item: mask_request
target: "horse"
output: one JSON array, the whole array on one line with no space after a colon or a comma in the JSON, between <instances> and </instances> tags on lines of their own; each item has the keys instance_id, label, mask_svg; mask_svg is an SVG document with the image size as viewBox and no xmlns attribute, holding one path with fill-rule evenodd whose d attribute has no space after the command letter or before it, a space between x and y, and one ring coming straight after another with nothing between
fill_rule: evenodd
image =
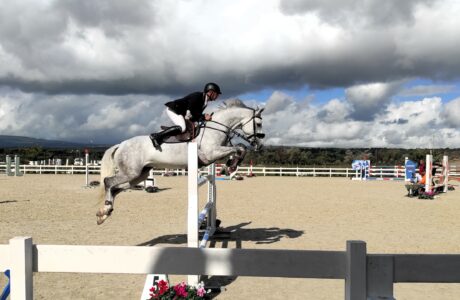
<instances>
[{"instance_id":1,"label":"horse","mask_svg":"<svg viewBox=\"0 0 460 300\"><path fill-rule=\"evenodd\" d=\"M132 188L147 178L152 167L161 168L186 168L188 164L188 152L187 143L163 143L159 150L155 149L149 136L145 135L131 138L111 147L105 151L101 163L101 201L105 204L96 213L98 225L102 224L113 212L115 196L124 190ZM262 145L261 140L266 136L262 131L262 119L261 115L263 108L253 108L246 106L241 100L227 100L212 116L212 120L203 122L195 139L198 145L198 159L200 167L209 165L218 160L233 155L236 159L237 163L241 162L247 150L243 144L232 145L232 138L237 137L246 141L257 151Z\"/></svg>"}]
</instances>

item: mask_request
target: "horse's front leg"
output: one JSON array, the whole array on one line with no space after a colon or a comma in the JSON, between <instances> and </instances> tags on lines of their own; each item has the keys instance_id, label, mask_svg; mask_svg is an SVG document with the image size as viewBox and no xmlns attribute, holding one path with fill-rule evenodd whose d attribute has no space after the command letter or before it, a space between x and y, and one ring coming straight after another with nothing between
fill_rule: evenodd
<instances>
[{"instance_id":1,"label":"horse's front leg","mask_svg":"<svg viewBox=\"0 0 460 300\"><path fill-rule=\"evenodd\" d=\"M222 146L213 148L206 152L206 149L202 149L199 152L199 156L202 162L206 165L208 165L220 159L233 155L238 161L237 163L241 162L243 157L246 153L246 148L241 145L231 147L227 146Z\"/></svg>"},{"instance_id":2,"label":"horse's front leg","mask_svg":"<svg viewBox=\"0 0 460 300\"><path fill-rule=\"evenodd\" d=\"M228 171L230 175L231 176L235 174L239 165L243 160L246 154L247 154L247 150L245 146L240 144L236 146L238 149L235 155L227 162L228 170Z\"/></svg>"}]
</instances>

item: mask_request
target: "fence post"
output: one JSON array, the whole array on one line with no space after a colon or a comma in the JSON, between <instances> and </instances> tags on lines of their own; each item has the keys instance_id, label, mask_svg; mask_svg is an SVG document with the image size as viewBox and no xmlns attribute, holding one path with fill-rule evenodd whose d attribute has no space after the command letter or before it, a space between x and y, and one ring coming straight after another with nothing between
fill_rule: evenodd
<instances>
[{"instance_id":1,"label":"fence post","mask_svg":"<svg viewBox=\"0 0 460 300\"><path fill-rule=\"evenodd\" d=\"M12 300L18 299L31 300L33 299L33 246L31 237L16 237L9 240L10 244L10 253L11 269L10 278L11 292L10 292Z\"/></svg>"},{"instance_id":2,"label":"fence post","mask_svg":"<svg viewBox=\"0 0 460 300\"><path fill-rule=\"evenodd\" d=\"M366 243L363 241L347 241L346 248L346 264L345 287L345 300L366 300Z\"/></svg>"}]
</instances>

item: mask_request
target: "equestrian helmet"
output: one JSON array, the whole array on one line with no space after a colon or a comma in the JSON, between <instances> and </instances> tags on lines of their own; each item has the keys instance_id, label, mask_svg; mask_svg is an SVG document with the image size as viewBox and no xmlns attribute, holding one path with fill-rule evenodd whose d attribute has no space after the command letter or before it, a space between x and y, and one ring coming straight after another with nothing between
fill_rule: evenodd
<instances>
[{"instance_id":1,"label":"equestrian helmet","mask_svg":"<svg viewBox=\"0 0 460 300\"><path fill-rule=\"evenodd\" d=\"M216 83L210 82L211 83L207 83L204 88L204 92L206 93L211 90L215 91L217 94L221 94L221 92L220 88Z\"/></svg>"}]
</instances>

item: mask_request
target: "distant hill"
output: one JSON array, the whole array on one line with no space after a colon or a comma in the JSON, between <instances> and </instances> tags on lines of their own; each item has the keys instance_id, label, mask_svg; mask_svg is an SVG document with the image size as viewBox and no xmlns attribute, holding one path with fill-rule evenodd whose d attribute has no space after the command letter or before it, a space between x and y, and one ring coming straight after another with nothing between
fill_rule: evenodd
<instances>
[{"instance_id":1,"label":"distant hill","mask_svg":"<svg viewBox=\"0 0 460 300\"><path fill-rule=\"evenodd\" d=\"M69 142L54 140L39 139L27 137L20 136L16 136L0 135L0 148L21 148L32 147L36 146L44 148L58 148L62 149L75 148L94 147L100 146L102 147L106 145L98 145Z\"/></svg>"}]
</instances>

